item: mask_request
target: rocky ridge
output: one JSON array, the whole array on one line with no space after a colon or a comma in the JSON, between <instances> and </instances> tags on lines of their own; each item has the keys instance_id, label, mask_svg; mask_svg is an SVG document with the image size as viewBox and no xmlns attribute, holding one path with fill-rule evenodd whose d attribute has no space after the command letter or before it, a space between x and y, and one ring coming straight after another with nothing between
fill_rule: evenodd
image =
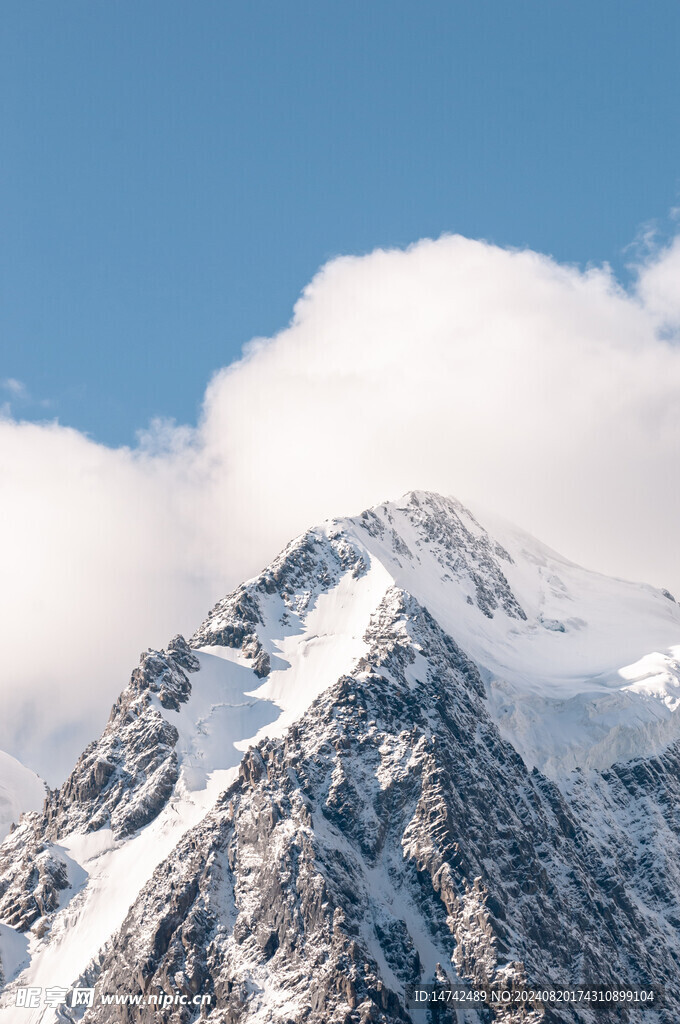
<instances>
[{"instance_id":1,"label":"rocky ridge","mask_svg":"<svg viewBox=\"0 0 680 1024\"><path fill-rule=\"evenodd\" d=\"M631 766L627 785L619 772L577 781L578 795L566 800L554 784L526 766L485 714L483 683L473 663L408 594L390 592L370 626L370 653L356 669L319 698L282 740L264 742L245 756L238 779L199 826L187 835L140 895L111 948L97 965L97 992L118 991L131 975L141 991L209 992L216 1006L208 1019L225 1024L254 1020L327 1024L376 1021L392 1024L412 1019L402 999L406 984L448 974L480 985L604 983L630 979L679 991L677 880L641 879L635 857L622 855L615 874L602 828L602 801L616 806L619 831L630 811L632 777L638 775L637 792L653 770L656 782L642 796L648 812L676 776L674 751L667 766ZM561 1012L537 1006L524 1016L500 1009L499 1021L604 1020L590 1010ZM656 844L672 857L680 852L677 824L670 815ZM165 1015L144 1018L129 1010L120 1020L191 1021L191 1012L175 1007ZM109 1021L108 1009L87 1012L86 1024ZM649 1011L647 1021L671 1022L671 1014ZM623 1008L616 1020L636 1020Z\"/></svg>"},{"instance_id":2,"label":"rocky ridge","mask_svg":"<svg viewBox=\"0 0 680 1024\"><path fill-rule=\"evenodd\" d=\"M485 985L613 982L663 985L674 1000L680 995L680 870L680 745L671 742L656 754L550 779L524 761L497 721L497 708L488 701L490 673L474 646L481 635L487 643L577 643L581 626L520 589L518 555L493 537L455 500L421 492L308 532L290 544L266 570L218 603L188 643L178 636L164 652L148 651L117 702L101 738L87 748L64 786L49 795L43 812L26 816L0 848L0 914L5 925L29 936L32 951L57 949L69 900L87 887L86 873L69 853L68 838L109 834L122 851L175 808L182 785L178 724L205 674L205 651L221 651L228 671L246 672L254 693L298 670L286 661L299 635L301 665L327 636L313 624L332 625L346 603L374 602L350 657L285 733L272 733L250 748L223 794L177 834L177 842L156 863L114 930L70 984L94 984L97 995L131 989L141 993L209 994L210 1008L94 1006L83 1015L64 1007L44 1019L182 1023L205 1018L219 1024L355 1024L422 1020L423 1013L407 1009L405 991L410 982L458 978ZM533 1005L523 1015L502 1008L498 1021L605 1021L608 1013ZM532 557L556 601L574 602L541 551ZM672 1008L646 1010L648 1024L672 1024ZM410 591L430 575L431 609ZM13 985L30 980L30 970L8 985L4 1003L10 1013ZM675 605L661 595L659 603L675 630ZM489 1012L467 1010L460 1021L490 1020ZM376 573L377 564L390 566L391 580ZM657 595L643 597L656 616ZM625 1007L614 1019L637 1020Z\"/></svg>"},{"instance_id":3,"label":"rocky ridge","mask_svg":"<svg viewBox=\"0 0 680 1024\"><path fill-rule=\"evenodd\" d=\"M106 826L122 838L151 822L165 804L179 776L175 749L177 730L161 716L152 699L155 694L163 707L175 709L189 697L191 686L188 673L198 670L198 663L184 639L178 635L163 652L145 651L127 686L112 709L108 724L99 740L88 745L61 789L49 791L42 811L26 815L0 848L0 917L10 925L24 931L41 917L46 931L49 915L60 907L59 893L70 886L67 860L53 847L60 837L72 831L94 832Z\"/></svg>"}]
</instances>

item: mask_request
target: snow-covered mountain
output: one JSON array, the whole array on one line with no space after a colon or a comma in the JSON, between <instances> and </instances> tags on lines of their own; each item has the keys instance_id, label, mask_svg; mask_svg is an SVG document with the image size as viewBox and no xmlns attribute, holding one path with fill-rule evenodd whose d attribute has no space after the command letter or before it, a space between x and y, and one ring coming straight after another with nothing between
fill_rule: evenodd
<instances>
[{"instance_id":1,"label":"snow-covered mountain","mask_svg":"<svg viewBox=\"0 0 680 1024\"><path fill-rule=\"evenodd\" d=\"M101 738L88 746L62 789L50 793L41 813L27 814L0 848L0 959L6 984L0 1021L15 1021L18 988L94 986L94 1006L21 1008L22 1022L89 1021L342 1022L425 1020L423 1011L406 1010L405 987L437 977L495 984L519 978L537 985L616 981L680 991L680 609L669 593L585 571L516 529L469 511L453 499L417 491L352 518L330 521L294 540L268 568L218 603L188 643L177 636L164 651L147 651L116 703ZM210 1007L103 1005L102 995L158 993L210 996ZM586 1007L531 1009L529 1020L606 1020ZM649 1023L676 1021L672 1009L645 1010ZM486 1020L489 1011L466 1010L460 1020ZM497 1020L521 1019L502 1007ZM615 1019L638 1019L624 1006Z\"/></svg>"}]
</instances>

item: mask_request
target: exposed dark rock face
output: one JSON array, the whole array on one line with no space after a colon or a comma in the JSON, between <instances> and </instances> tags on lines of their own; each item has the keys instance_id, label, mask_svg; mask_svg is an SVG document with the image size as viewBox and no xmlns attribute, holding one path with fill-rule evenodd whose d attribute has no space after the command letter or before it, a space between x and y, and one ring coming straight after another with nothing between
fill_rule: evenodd
<instances>
[{"instance_id":1,"label":"exposed dark rock face","mask_svg":"<svg viewBox=\"0 0 680 1024\"><path fill-rule=\"evenodd\" d=\"M224 1024L253 1021L357 1024L364 1021L399 1022L411 1019L403 1001L403 985L434 978L437 968L484 985L630 981L678 987L677 880L639 883L634 862L613 865L610 848L586 803L588 791L625 809L647 769L641 766L580 783L571 803L537 771L529 772L512 747L503 741L485 712L482 683L475 666L416 601L396 590L388 595L370 627L370 653L356 670L323 695L281 741L266 741L245 756L238 780L197 828L188 833L143 891L98 970L97 991L118 991L134 978L140 992L207 992L215 1002L207 1019ZM536 1009L524 1017L497 1010L497 1020L607 1021L608 1011ZM120 1021L191 1021L196 1011L174 1006L164 1011L118 1010ZM679 778L674 753L653 780ZM109 1022L111 1010L99 1008L87 1012L85 1022ZM671 1024L672 1015L652 1012L646 1019ZM662 906L669 926L660 929L654 922ZM637 1018L623 1007L615 1018L626 1023Z\"/></svg>"},{"instance_id":2,"label":"exposed dark rock face","mask_svg":"<svg viewBox=\"0 0 680 1024\"><path fill-rule=\"evenodd\" d=\"M253 660L253 669L260 678L267 676L271 669L271 661L262 644L259 629L263 624L261 604L270 596L280 597L287 613L299 615L308 610L318 589L328 589L337 583L342 574L350 570L357 576L363 574L367 567L361 552L339 531L336 537L327 538L318 531L311 530L291 543L261 575L238 588L215 606L191 639L191 646L195 648L213 645L239 648L245 656Z\"/></svg>"},{"instance_id":3,"label":"exposed dark rock face","mask_svg":"<svg viewBox=\"0 0 680 1024\"><path fill-rule=\"evenodd\" d=\"M526 620L526 615L514 594L502 569L502 562L513 563L510 554L487 533L467 509L454 499L426 492L410 492L399 509L417 533L416 551L412 551L394 529L389 530L391 545L396 554L411 560L421 546L427 546L454 580L471 582L475 592L474 601L486 617L491 618L500 607L511 618ZM386 531L383 520L375 511L369 510L353 521L371 536L383 539ZM382 506L380 510L388 521L393 517L387 506Z\"/></svg>"},{"instance_id":4,"label":"exposed dark rock face","mask_svg":"<svg viewBox=\"0 0 680 1024\"><path fill-rule=\"evenodd\" d=\"M16 847L17 858L12 865L6 865L0 884L0 913L7 924L24 932L41 917L46 917L58 909L60 893L69 887L69 881L66 863L48 845L36 839L31 843L23 843Z\"/></svg>"},{"instance_id":5,"label":"exposed dark rock face","mask_svg":"<svg viewBox=\"0 0 680 1024\"><path fill-rule=\"evenodd\" d=\"M574 771L559 786L525 763L491 720L479 667L413 596L384 582L361 622L366 646L284 735L248 749L235 782L182 826L181 838L169 856L156 855L120 929L93 953L79 983L96 986L95 1004L88 1010L58 1009L58 1019L86 1024L192 1024L197 1020L226 1024L423 1024L428 1015L408 1010L404 991L410 983L461 979L485 987L619 983L667 988L668 1005L641 1013L625 1006L596 1012L586 1005L467 1010L458 1024L565 1022L676 1024L680 986L680 747L600 771ZM179 785L178 732L162 711L181 711L192 695L192 675L200 666L194 649L214 645L238 650L261 681L283 662L271 637L308 636L306 613L342 580L363 580L376 550L414 574L430 555L429 570L461 587L460 607L487 630L490 617L516 631L527 616L505 577L512 557L455 501L416 491L397 509L387 505L299 537L262 573L219 602L188 644L179 636L163 651L144 654L99 740L86 749L66 783L47 798L43 814L27 815L0 848L0 917L11 926L50 943L70 888L83 883L64 836L109 828L122 845L155 820ZM210 996L210 1005L102 1005L101 994ZM532 624L561 634L562 621L547 617ZM250 678L249 669L230 653L231 667ZM444 1012L429 1019L450 1024L454 1015Z\"/></svg>"},{"instance_id":6,"label":"exposed dark rock face","mask_svg":"<svg viewBox=\"0 0 680 1024\"><path fill-rule=\"evenodd\" d=\"M178 635L163 652L148 651L142 655L139 667L133 671L130 683L112 709L108 725L99 740L89 746L60 790L52 792L46 802L43 818L46 835L52 838L78 827L93 832L107 823L116 835L127 835L153 820L165 803L177 779L177 762L174 749L177 739L176 729L162 716L155 704L155 699L163 708L176 710L188 700L191 690L189 674L198 670L198 662L184 639Z\"/></svg>"},{"instance_id":7,"label":"exposed dark rock face","mask_svg":"<svg viewBox=\"0 0 680 1024\"><path fill-rule=\"evenodd\" d=\"M72 831L91 832L109 826L117 838L129 836L155 819L170 798L178 778L177 731L156 706L177 711L191 694L190 675L200 667L192 648L213 644L238 648L251 660L255 675L261 678L270 672L270 656L264 649L257 631L261 621L259 601L276 594L290 614L300 614L314 602L314 587L334 585L346 570L361 575L367 569L361 553L340 534L331 540L312 530L288 546L263 574L235 591L216 606L189 644L180 636L174 638L164 651L146 651L113 709L102 736L86 748L62 788L49 792L42 814L25 815L21 824L0 848L0 916L23 931L44 915L43 929L49 927L49 916L59 905L59 886L43 874L38 880L33 863L62 836Z\"/></svg>"},{"instance_id":8,"label":"exposed dark rock face","mask_svg":"<svg viewBox=\"0 0 680 1024\"><path fill-rule=\"evenodd\" d=\"M59 891L69 886L63 860L52 844L70 831L93 832L107 825L117 837L128 836L154 819L165 804L177 779L176 729L162 717L154 702L175 710L191 695L190 673L198 669L198 661L183 638L178 635L163 652L147 651L111 712L110 719L100 739L87 747L62 787L49 793L42 813L28 814L0 848L0 916L13 926L25 931L41 916L48 917L59 905Z\"/></svg>"}]
</instances>

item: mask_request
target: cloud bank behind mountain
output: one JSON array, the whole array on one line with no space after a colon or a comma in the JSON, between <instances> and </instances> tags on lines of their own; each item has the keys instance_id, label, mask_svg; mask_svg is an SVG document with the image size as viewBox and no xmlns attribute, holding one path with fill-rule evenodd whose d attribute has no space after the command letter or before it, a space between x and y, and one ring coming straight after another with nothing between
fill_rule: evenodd
<instances>
[{"instance_id":1,"label":"cloud bank behind mountain","mask_svg":"<svg viewBox=\"0 0 680 1024\"><path fill-rule=\"evenodd\" d=\"M304 289L289 325L273 338L249 341L240 361L217 372L207 386L201 419L195 429L159 420L140 433L138 448L111 449L64 425L17 422L7 404L0 425L0 496L4 526L0 537L2 646L0 746L57 783L88 740L98 732L143 647L162 644L178 630L190 634L216 598L263 566L292 536L327 516L350 513L412 488L429 488L485 505L591 568L680 590L680 547L675 540L680 513L680 238L639 265L634 285L625 291L606 267L579 270L530 251L511 251L453 235L407 248L334 259Z\"/></svg>"}]
</instances>

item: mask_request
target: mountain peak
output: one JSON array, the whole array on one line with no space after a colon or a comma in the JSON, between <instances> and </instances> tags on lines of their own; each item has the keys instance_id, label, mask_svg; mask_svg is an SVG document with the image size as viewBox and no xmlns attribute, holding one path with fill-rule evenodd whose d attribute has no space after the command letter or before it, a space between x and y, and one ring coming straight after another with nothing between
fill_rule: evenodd
<instances>
[{"instance_id":1,"label":"mountain peak","mask_svg":"<svg viewBox=\"0 0 680 1024\"><path fill-rule=\"evenodd\" d=\"M30 813L0 849L0 912L13 935L31 932L30 964L15 983L52 982L119 984L121 964L147 964L150 978L179 978L187 992L207 983L238 1014L235 1001L252 1005L252 1021L286 1021L258 995L279 962L285 978L293 955L286 932L297 920L305 959L290 1013L295 1020L311 983L318 984L316 1024L339 1015L336 1020L404 1020L400 1003L407 978L440 976L441 964L465 977L496 980L538 964L536 943L561 965L577 952L580 943L555 943L552 928L521 938L539 912L531 899L517 908L518 927L503 918L505 902L515 899L503 879L513 857L486 828L486 791L495 793L494 830L509 822L510 847L526 842L518 804L524 801L536 830L536 846L526 847L531 871L514 873L528 894L543 869L550 892L567 870L578 878L575 905L581 915L596 889L605 915L595 929L607 963L607 923L614 913L596 861L597 825L587 857L573 839L572 807L614 799L608 787L635 787L635 770L621 772L616 762L655 758L652 777L672 780L680 713L680 609L664 592L583 570L512 526L487 522L454 499L426 491L414 491L351 517L329 520L294 539L264 570L218 602L188 642L176 636L163 651L145 651L99 740L89 745L61 790L50 795L43 813ZM638 940L644 924L622 922L622 964L647 962ZM543 866L541 851L556 828L561 838ZM314 872L323 876L323 899L308 892ZM351 1016L359 1005L379 1006L382 1016ZM280 892L282 918L272 912L269 891ZM314 976L322 961L334 965L323 982ZM483 851L492 845L498 855L490 869ZM637 885L621 866L623 885Z\"/></svg>"}]
</instances>

